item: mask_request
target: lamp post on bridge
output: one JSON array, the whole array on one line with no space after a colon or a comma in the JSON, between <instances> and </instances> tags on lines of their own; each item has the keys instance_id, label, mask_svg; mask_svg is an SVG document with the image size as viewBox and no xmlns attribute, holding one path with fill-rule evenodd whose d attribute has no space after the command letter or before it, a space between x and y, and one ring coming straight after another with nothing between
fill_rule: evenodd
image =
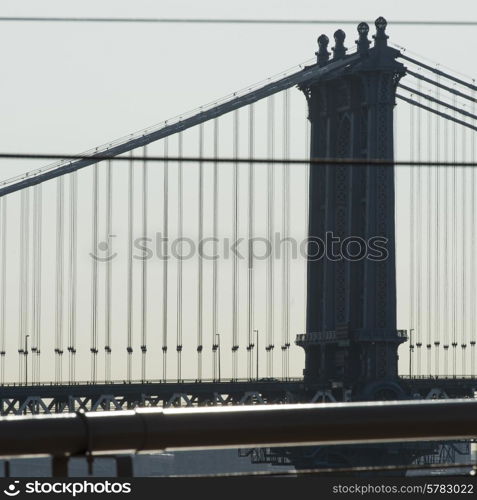
<instances>
[{"instance_id":1,"label":"lamp post on bridge","mask_svg":"<svg viewBox=\"0 0 477 500\"><path fill-rule=\"evenodd\" d=\"M221 357L220 338L220 334L216 333L217 339L218 357L218 375L219 383L221 380Z\"/></svg>"}]
</instances>

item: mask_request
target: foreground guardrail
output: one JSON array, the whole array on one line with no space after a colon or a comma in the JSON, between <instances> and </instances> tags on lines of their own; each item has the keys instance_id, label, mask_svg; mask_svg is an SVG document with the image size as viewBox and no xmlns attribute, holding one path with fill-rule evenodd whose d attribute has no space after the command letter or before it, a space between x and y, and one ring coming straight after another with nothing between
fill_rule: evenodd
<instances>
[{"instance_id":1,"label":"foreground guardrail","mask_svg":"<svg viewBox=\"0 0 477 500\"><path fill-rule=\"evenodd\" d=\"M326 444L351 444L367 442L377 442L468 439L477 437L477 400L446 400L424 401L281 405L174 409L147 409L37 416L0 417L0 456L39 455L68 456L72 455L151 451L155 450L255 446Z\"/></svg>"}]
</instances>

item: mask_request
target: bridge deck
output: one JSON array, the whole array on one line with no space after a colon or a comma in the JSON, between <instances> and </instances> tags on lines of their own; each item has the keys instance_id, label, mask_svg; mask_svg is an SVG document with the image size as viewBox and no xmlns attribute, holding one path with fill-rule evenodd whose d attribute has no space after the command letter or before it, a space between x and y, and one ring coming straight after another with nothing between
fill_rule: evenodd
<instances>
[{"instance_id":1,"label":"bridge deck","mask_svg":"<svg viewBox=\"0 0 477 500\"><path fill-rule=\"evenodd\" d=\"M55 413L72 412L80 410L92 411L129 409L141 406L151 407L227 405L314 402L330 402L342 400L339 394L327 387L315 386L305 386L303 379L274 379L222 381L204 381L200 382L189 380L177 382L150 381L127 383L123 382L101 383L78 383L63 385L52 383L29 385L0 385L0 415L17 415L29 413ZM411 398L426 399L474 397L477 386L477 379L469 377L434 378L430 377L401 377L400 383Z\"/></svg>"},{"instance_id":2,"label":"bridge deck","mask_svg":"<svg viewBox=\"0 0 477 500\"><path fill-rule=\"evenodd\" d=\"M140 394L166 394L183 393L205 395L216 392L222 394L252 391L257 392L276 392L291 391L295 392L303 388L303 379L282 379L278 379L211 381L213 380L199 381L186 380L182 381L137 381L133 382L117 381L109 383L95 383L81 382L69 384L44 383L31 385L5 384L0 387L0 397L13 397L37 395L43 397L67 397L72 395L83 396L96 396L100 394L108 394L118 396L126 396Z\"/></svg>"}]
</instances>

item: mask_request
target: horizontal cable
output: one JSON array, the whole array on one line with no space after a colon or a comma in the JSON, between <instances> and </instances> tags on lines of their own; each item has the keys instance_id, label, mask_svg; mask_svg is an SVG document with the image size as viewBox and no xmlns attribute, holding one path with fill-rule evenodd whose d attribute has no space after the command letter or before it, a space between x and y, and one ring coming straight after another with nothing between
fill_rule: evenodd
<instances>
[{"instance_id":1,"label":"horizontal cable","mask_svg":"<svg viewBox=\"0 0 477 500\"><path fill-rule=\"evenodd\" d=\"M176 24L273 24L280 25L287 24L310 25L323 25L332 24L357 25L362 21L356 20L328 19L279 19L239 18L235 19L231 18L156 18L130 17L44 17L22 16L4 16L0 18L0 22L60 22L79 23L83 22L100 23L153 23ZM392 25L441 26L439 25L458 26L473 26L477 25L477 21L470 21L460 20L456 21L440 20L433 21L427 20L399 20L392 21ZM375 21L368 21L372 23Z\"/></svg>"},{"instance_id":2,"label":"horizontal cable","mask_svg":"<svg viewBox=\"0 0 477 500\"><path fill-rule=\"evenodd\" d=\"M477 99L459 91L445 85L441 83L435 81L420 74L407 69L407 74L413 76L418 79L424 81L433 85L449 92L455 95L471 101L473 102L477 102Z\"/></svg>"},{"instance_id":3,"label":"horizontal cable","mask_svg":"<svg viewBox=\"0 0 477 500\"><path fill-rule=\"evenodd\" d=\"M432 108L412 99L403 96L399 94L396 94L396 97L410 104L430 112L435 114L441 117L456 123L472 130L477 131L477 127L470 124L462 120L460 120L446 113L440 112ZM429 165L438 165L432 163ZM456 163L454 166L458 166Z\"/></svg>"},{"instance_id":4,"label":"horizontal cable","mask_svg":"<svg viewBox=\"0 0 477 500\"><path fill-rule=\"evenodd\" d=\"M477 166L477 162L462 162L446 161L442 162L428 161L395 160L372 158L368 159L364 158L266 158L250 158L246 157L242 158L226 157L192 157L170 156L127 156L99 155L93 157L80 155L32 153L0 153L0 159L69 159L73 160L84 159L94 159L95 164L105 160L113 160L121 162L127 162L131 160L141 162L173 162L196 163L235 163L248 164L252 163L261 164L335 164L370 166L376 165L379 166L387 165L392 166L457 166L470 167ZM398 95L398 97L404 100L409 101L413 104L416 102ZM464 125L470 126L468 122L460 122ZM448 115L441 113L444 117L448 118ZM24 178L28 178L29 174L26 173Z\"/></svg>"},{"instance_id":5,"label":"horizontal cable","mask_svg":"<svg viewBox=\"0 0 477 500\"><path fill-rule=\"evenodd\" d=\"M402 84L398 84L398 88L401 88L411 93L419 96L424 98L429 101L448 108L449 109L457 112L472 119L477 119L477 115L471 113L466 111L462 108L457 107L433 97L430 95L407 86Z\"/></svg>"}]
</instances>

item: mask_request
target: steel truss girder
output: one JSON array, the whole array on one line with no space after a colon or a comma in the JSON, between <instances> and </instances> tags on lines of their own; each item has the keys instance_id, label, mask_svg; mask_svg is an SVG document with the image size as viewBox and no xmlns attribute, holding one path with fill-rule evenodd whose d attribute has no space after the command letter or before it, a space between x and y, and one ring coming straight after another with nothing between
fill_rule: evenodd
<instances>
[{"instance_id":1,"label":"steel truss girder","mask_svg":"<svg viewBox=\"0 0 477 500\"><path fill-rule=\"evenodd\" d=\"M342 398L327 387L305 387L302 381L279 381L257 382L247 382L140 384L128 384L60 386L20 386L0 388L0 415L46 414L75 412L80 410L89 411L104 411L130 409L138 407L180 407L246 405L265 404L287 404L305 402L320 402L353 401L353 395L349 389L344 389ZM440 399L462 397L473 398L477 388L477 379L455 378L401 378L400 384L411 399Z\"/></svg>"}]
</instances>

